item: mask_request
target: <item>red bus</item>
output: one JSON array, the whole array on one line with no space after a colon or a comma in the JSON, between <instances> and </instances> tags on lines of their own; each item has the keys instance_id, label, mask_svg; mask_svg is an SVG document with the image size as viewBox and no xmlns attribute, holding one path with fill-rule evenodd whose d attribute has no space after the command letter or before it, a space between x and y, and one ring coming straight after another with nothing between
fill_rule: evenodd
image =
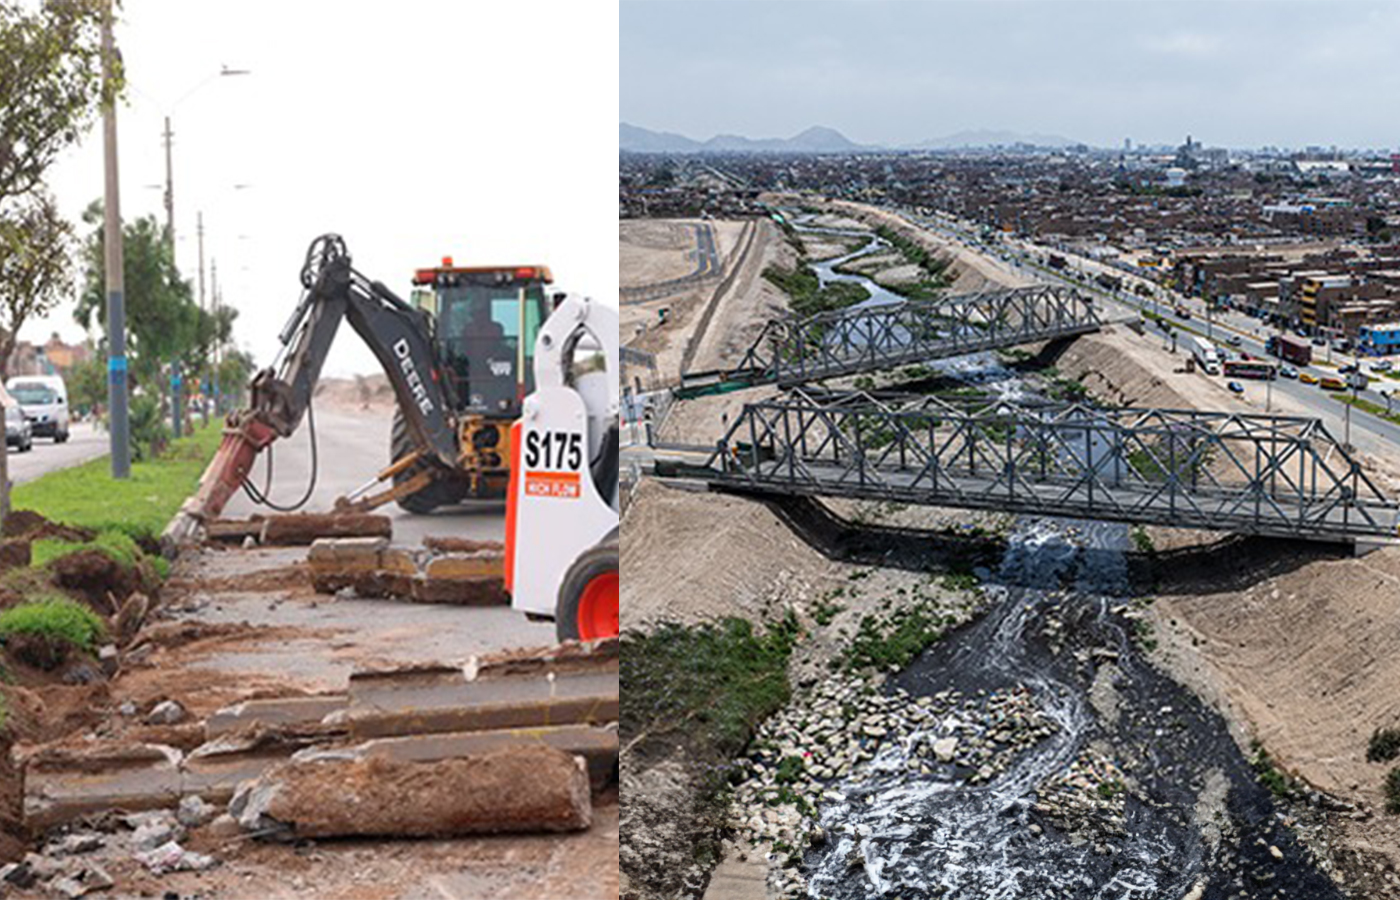
<instances>
[{"instance_id":1,"label":"red bus","mask_svg":"<svg viewBox=\"0 0 1400 900\"><path fill-rule=\"evenodd\" d=\"M1275 380L1277 376L1277 366L1272 363L1260 360L1237 360L1227 360L1223 365L1223 375L1227 378L1236 378L1266 380Z\"/></svg>"}]
</instances>

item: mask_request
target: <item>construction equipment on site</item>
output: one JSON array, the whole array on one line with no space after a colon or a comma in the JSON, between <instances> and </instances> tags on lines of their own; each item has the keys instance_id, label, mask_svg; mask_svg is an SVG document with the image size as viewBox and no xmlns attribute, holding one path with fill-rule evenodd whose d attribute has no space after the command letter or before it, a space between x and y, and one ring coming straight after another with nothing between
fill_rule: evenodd
<instances>
[{"instance_id":1,"label":"construction equipment on site","mask_svg":"<svg viewBox=\"0 0 1400 900\"><path fill-rule=\"evenodd\" d=\"M506 580L516 607L535 617L555 617L560 637L599 637L617 633L617 579L619 351L617 312L581 296L543 296L551 277L545 268L467 269L450 265L420 271L414 281L427 288L413 305L354 269L342 237L330 233L313 240L301 271L302 298L280 335L283 352L252 380L250 407L229 415L220 449L167 535L176 542L186 540L219 514L236 491L243 488L256 501L275 506L249 478L255 457L277 439L291 436L306 415L312 432L312 478L298 508L312 495L316 476L313 393L329 348L342 320L347 321L383 365L398 402L391 464L335 506L361 512L397 499L412 512L473 496L507 496Z\"/></svg>"}]
</instances>

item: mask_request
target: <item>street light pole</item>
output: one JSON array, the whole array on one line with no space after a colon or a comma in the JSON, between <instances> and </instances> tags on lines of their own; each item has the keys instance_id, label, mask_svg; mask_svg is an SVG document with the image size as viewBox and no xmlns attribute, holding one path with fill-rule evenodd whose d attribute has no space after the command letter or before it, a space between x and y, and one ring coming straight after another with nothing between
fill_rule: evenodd
<instances>
[{"instance_id":1,"label":"street light pole","mask_svg":"<svg viewBox=\"0 0 1400 900\"><path fill-rule=\"evenodd\" d=\"M173 194L172 137L170 118L167 114L164 119L164 130L163 134L165 159L166 181L164 200L167 222L167 233L170 250L173 258L175 246L174 205Z\"/></svg>"},{"instance_id":2,"label":"street light pole","mask_svg":"<svg viewBox=\"0 0 1400 900\"><path fill-rule=\"evenodd\" d=\"M104 148L104 258L107 296L109 419L111 468L113 479L127 479L130 475L127 370L125 351L124 271L118 176L116 101L113 78L116 59L112 28L112 0L108 0L102 22L103 122Z\"/></svg>"}]
</instances>

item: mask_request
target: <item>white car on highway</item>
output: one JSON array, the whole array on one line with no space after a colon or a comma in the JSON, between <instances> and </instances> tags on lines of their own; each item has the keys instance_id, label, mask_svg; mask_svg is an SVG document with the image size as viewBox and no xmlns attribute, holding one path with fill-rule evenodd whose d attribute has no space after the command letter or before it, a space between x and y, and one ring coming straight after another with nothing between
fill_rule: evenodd
<instances>
[{"instance_id":1,"label":"white car on highway","mask_svg":"<svg viewBox=\"0 0 1400 900\"><path fill-rule=\"evenodd\" d=\"M69 439L70 419L66 386L62 378L58 376L33 375L11 377L4 385L18 404L31 426L34 435L51 437L55 443L63 443Z\"/></svg>"}]
</instances>

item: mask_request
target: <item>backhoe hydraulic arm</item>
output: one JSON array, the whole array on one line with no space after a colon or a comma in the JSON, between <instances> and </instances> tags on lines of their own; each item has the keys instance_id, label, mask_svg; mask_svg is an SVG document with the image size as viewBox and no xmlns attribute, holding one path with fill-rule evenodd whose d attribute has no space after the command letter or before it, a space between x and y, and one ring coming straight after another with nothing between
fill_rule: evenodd
<instances>
[{"instance_id":1,"label":"backhoe hydraulic arm","mask_svg":"<svg viewBox=\"0 0 1400 900\"><path fill-rule=\"evenodd\" d=\"M251 406L229 415L220 447L196 490L166 534L174 541L187 541L204 522L219 515L233 494L244 484L259 453L275 440L294 433L309 406L325 359L342 319L347 321L370 348L386 372L422 460L430 466L454 467L458 455L457 438L432 344L429 316L404 302L381 283L370 281L353 268L342 237L332 234L319 237L311 244L301 274L303 292L297 307L279 336L283 349L274 365L257 373L251 384Z\"/></svg>"}]
</instances>

